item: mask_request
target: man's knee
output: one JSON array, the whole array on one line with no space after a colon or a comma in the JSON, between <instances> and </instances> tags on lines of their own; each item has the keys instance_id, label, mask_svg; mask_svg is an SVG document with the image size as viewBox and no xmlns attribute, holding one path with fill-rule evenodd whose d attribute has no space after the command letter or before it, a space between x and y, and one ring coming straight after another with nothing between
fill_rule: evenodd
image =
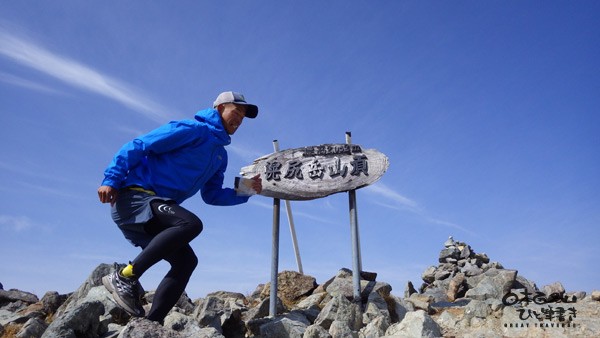
<instances>
[{"instance_id":1,"label":"man's knee","mask_svg":"<svg viewBox=\"0 0 600 338\"><path fill-rule=\"evenodd\" d=\"M203 224L201 220L196 216L194 214L194 218L196 218L190 222L190 226L191 226L193 230L195 235L194 237L198 236L203 230Z\"/></svg>"},{"instance_id":2,"label":"man's knee","mask_svg":"<svg viewBox=\"0 0 600 338\"><path fill-rule=\"evenodd\" d=\"M180 251L170 257L166 259L171 265L172 269L179 271L184 271L186 275L190 275L194 271L198 264L198 259L191 247L187 246Z\"/></svg>"}]
</instances>

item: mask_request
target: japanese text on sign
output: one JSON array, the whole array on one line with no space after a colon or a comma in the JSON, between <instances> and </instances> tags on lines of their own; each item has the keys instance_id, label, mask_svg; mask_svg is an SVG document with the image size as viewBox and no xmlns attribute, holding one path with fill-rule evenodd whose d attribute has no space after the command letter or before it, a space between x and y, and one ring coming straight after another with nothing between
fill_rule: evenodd
<instances>
[{"instance_id":1,"label":"japanese text on sign","mask_svg":"<svg viewBox=\"0 0 600 338\"><path fill-rule=\"evenodd\" d=\"M366 155L362 154L360 155L354 155L349 163L343 162L338 156L334 157L332 164L326 164L322 163L316 158L309 162L303 162L299 160L292 160L287 162L287 167L284 168L284 164L278 161L267 162L265 166L265 175L267 181L275 180L279 182L282 178L290 180L296 179L302 181L305 177L305 173L312 180L322 179L326 175L331 178L341 177L344 178L348 175L352 176L369 175L368 170L368 159Z\"/></svg>"}]
</instances>

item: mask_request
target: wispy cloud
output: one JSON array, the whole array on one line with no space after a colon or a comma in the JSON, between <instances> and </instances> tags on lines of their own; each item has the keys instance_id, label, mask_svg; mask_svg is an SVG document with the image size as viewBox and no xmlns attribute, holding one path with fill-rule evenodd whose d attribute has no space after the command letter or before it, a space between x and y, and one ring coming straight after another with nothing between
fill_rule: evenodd
<instances>
[{"instance_id":1,"label":"wispy cloud","mask_svg":"<svg viewBox=\"0 0 600 338\"><path fill-rule=\"evenodd\" d=\"M32 220L25 216L18 216L0 215L0 224L4 230L5 229L18 232L23 231L32 227L33 225Z\"/></svg>"},{"instance_id":2,"label":"wispy cloud","mask_svg":"<svg viewBox=\"0 0 600 338\"><path fill-rule=\"evenodd\" d=\"M457 224L447 221L435 218L429 215L429 213L416 202L398 193L379 181L378 183L364 188L365 191L376 196L375 203L392 209L408 211L418 215L426 221L426 222L443 226L460 230L471 235L475 235L473 232L466 228Z\"/></svg>"},{"instance_id":3,"label":"wispy cloud","mask_svg":"<svg viewBox=\"0 0 600 338\"><path fill-rule=\"evenodd\" d=\"M39 71L77 88L95 93L116 101L140 113L148 118L156 121L163 122L168 119L167 109L125 83L66 57L55 54L50 51L27 40L9 33L0 28L0 54L22 65ZM39 90L44 87L39 85L35 86L30 82L8 77L8 81L13 84ZM6 75L4 81L7 82Z\"/></svg>"},{"instance_id":4,"label":"wispy cloud","mask_svg":"<svg viewBox=\"0 0 600 338\"><path fill-rule=\"evenodd\" d=\"M393 202L388 206L398 209L410 209L408 210L416 211L420 209L417 203L406 197L392 190L392 189L380 182L377 183L364 188L365 191L379 196L387 200L387 202Z\"/></svg>"},{"instance_id":5,"label":"wispy cloud","mask_svg":"<svg viewBox=\"0 0 600 338\"><path fill-rule=\"evenodd\" d=\"M16 86L25 88L41 92L56 94L61 94L60 92L54 89L44 85L25 79L9 74L0 72L0 81Z\"/></svg>"}]
</instances>

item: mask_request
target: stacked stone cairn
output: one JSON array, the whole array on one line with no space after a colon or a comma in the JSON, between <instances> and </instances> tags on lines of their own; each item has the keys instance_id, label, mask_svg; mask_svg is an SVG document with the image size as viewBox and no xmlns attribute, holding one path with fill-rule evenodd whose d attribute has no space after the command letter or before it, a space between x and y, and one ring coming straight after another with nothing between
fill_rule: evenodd
<instances>
[{"instance_id":1,"label":"stacked stone cairn","mask_svg":"<svg viewBox=\"0 0 600 338\"><path fill-rule=\"evenodd\" d=\"M427 268L422 276L424 282L418 291L408 282L403 298L393 296L390 284L376 281L376 273L361 272L361 299L353 299L352 270L342 269L325 283L318 285L313 277L290 271L281 272L278 276L277 316L268 317L270 284L261 285L249 296L234 292L218 291L193 301L185 293L162 324L138 318L132 318L115 304L107 290L102 285L101 278L113 270L112 264L100 264L76 292L65 295L47 291L40 301L36 295L14 289L0 291L0 337L43 338L136 338L173 337L223 338L262 337L268 338L287 337L311 338L344 337L362 338L381 337L583 337L600 336L599 306L600 292L596 291L588 298L584 292L567 293L559 282L542 288L550 301L558 302L562 299L576 299L577 317L569 320L574 326L550 328L540 326L518 327L517 323L525 323L519 316L519 310L525 307L539 311L542 305L525 304L505 305L501 299L509 292L541 292L534 283L518 275L517 271L504 269L501 264L492 261L484 254L478 254L468 245L449 238L440 253L438 265ZM153 294L145 291L144 299L146 310L151 306Z\"/></svg>"}]
</instances>

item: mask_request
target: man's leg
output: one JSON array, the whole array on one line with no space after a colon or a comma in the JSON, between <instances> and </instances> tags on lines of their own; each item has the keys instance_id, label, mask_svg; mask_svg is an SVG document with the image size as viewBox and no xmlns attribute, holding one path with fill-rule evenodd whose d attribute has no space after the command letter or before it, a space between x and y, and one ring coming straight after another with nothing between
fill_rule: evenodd
<instances>
[{"instance_id":1,"label":"man's leg","mask_svg":"<svg viewBox=\"0 0 600 338\"><path fill-rule=\"evenodd\" d=\"M139 301L138 285L137 281L147 269L163 259L171 262L172 268L159 287L166 296L158 297L160 306L153 317L161 321L182 294L197 263L197 259L189 244L203 229L202 223L198 217L189 211L173 202L169 203L159 200L150 202L154 216L144 227L145 231L153 237L138 256L125 268L106 278L105 285L113 294L114 299L132 315L143 316L143 310ZM164 307L171 303L170 307L165 312ZM183 266L187 259L189 262ZM178 295L174 296L177 291Z\"/></svg>"},{"instance_id":2,"label":"man's leg","mask_svg":"<svg viewBox=\"0 0 600 338\"><path fill-rule=\"evenodd\" d=\"M157 288L152 303L152 307L147 316L148 319L162 323L165 317L171 309L177 302L183 293L188 282L193 272L197 265L198 260L191 247L187 245L165 259L171 264L171 268L167 274L163 279Z\"/></svg>"},{"instance_id":3,"label":"man's leg","mask_svg":"<svg viewBox=\"0 0 600 338\"><path fill-rule=\"evenodd\" d=\"M145 231L154 236L150 242L132 262L133 269L132 272L134 277L138 278L149 268L161 260L166 259L186 246L196 237L202 232L203 225L200 219L190 211L174 203L166 203L160 200L156 200L151 202L152 209L155 216L145 225Z\"/></svg>"}]
</instances>

